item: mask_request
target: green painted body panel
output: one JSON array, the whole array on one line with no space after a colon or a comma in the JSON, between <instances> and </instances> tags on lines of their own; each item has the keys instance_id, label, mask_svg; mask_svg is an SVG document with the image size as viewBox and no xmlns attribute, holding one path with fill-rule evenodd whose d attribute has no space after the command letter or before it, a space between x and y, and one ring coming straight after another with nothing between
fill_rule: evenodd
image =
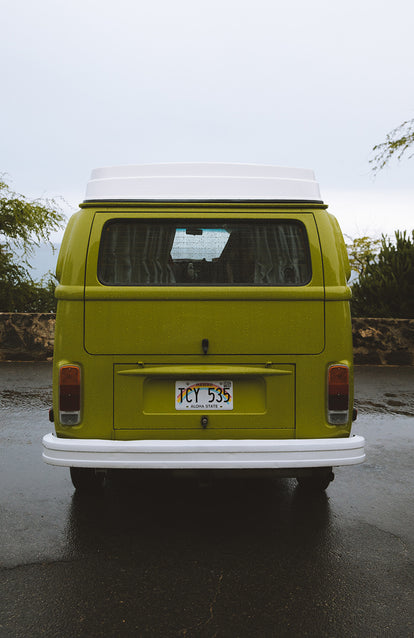
<instances>
[{"instance_id":1,"label":"green painted body panel","mask_svg":"<svg viewBox=\"0 0 414 638\"><path fill-rule=\"evenodd\" d=\"M324 301L265 301L257 300L168 301L149 300L141 301L86 301L85 305L85 350L91 354L140 355L163 354L168 356L181 354L192 355L202 352L201 343L204 337L209 339L209 358L216 355L222 357L236 353L269 355L280 354L316 354L324 349ZM112 328L118 325L123 327L119 331Z\"/></svg>"},{"instance_id":2,"label":"green painted body panel","mask_svg":"<svg viewBox=\"0 0 414 638\"><path fill-rule=\"evenodd\" d=\"M58 415L58 367L66 362L81 366L81 424L70 427L61 425L55 415L57 436L72 438L130 439L307 438L342 437L349 435L351 422L341 426L328 425L326 413L326 389L327 367L333 363L344 363L350 366L352 379L352 343L348 285L349 267L342 235L335 219L321 206L205 204L186 206L173 203L163 206L139 204L124 206L86 206L71 218L62 244L57 270L59 280L54 362L54 413ZM98 280L97 267L101 232L105 222L115 217L156 219L172 217L183 219L289 219L301 221L307 230L312 267L312 280L304 286L259 287L251 286L145 286L105 286ZM175 380L216 378L232 379L234 386L234 409L209 415L208 428L200 427L200 412L184 413L174 409ZM202 339L209 339L208 355L202 354Z\"/></svg>"},{"instance_id":3,"label":"green painted body panel","mask_svg":"<svg viewBox=\"0 0 414 638\"><path fill-rule=\"evenodd\" d=\"M208 431L216 430L222 433L222 439L227 437L227 430L240 431L251 430L253 421L256 428L266 429L294 429L294 366L278 366L277 374L271 375L272 367L263 372L263 367L259 368L259 374L254 375L255 366L250 366L250 375L247 366L212 366L213 370L207 365L197 367L208 370L194 372L188 365L174 366L174 373L163 375L161 370L145 374L145 366L142 370L142 375L137 375L134 366L114 365L114 426L116 430L164 430L167 437L177 429L185 430L188 438L193 438L193 434L200 430L200 412L185 413L175 410L173 392L175 379L218 377L232 378L234 385L234 411L209 413ZM132 375L124 375L129 371L133 371ZM220 367L221 373L215 372Z\"/></svg>"}]
</instances>

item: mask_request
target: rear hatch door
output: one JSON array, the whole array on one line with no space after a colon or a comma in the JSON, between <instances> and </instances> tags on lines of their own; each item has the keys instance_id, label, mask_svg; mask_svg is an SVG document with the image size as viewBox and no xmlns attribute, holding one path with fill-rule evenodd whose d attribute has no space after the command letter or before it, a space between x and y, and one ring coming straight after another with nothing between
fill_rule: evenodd
<instances>
[{"instance_id":1,"label":"rear hatch door","mask_svg":"<svg viewBox=\"0 0 414 638\"><path fill-rule=\"evenodd\" d=\"M242 430L264 437L276 429L280 436L291 436L295 426L295 367L298 356L322 353L325 338L323 269L317 229L312 213L284 213L262 215L243 213L231 218L223 213L201 217L199 212L186 213L185 217L150 212L96 213L92 230L86 270L85 301L85 349L93 356L112 356L114 381L114 428L128 437L133 429L165 437L165 429L174 430L175 436L189 437L189 430L200 432L202 416L207 416L209 436L220 436L224 429L228 436L239 436ZM209 383L232 393L232 406L207 406ZM185 409L177 402L180 393Z\"/></svg>"}]
</instances>

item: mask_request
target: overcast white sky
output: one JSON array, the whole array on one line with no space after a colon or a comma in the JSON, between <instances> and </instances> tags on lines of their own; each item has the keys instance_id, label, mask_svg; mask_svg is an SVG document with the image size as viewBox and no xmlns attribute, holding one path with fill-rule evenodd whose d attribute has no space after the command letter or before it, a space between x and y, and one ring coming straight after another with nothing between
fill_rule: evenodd
<instances>
[{"instance_id":1,"label":"overcast white sky","mask_svg":"<svg viewBox=\"0 0 414 638\"><path fill-rule=\"evenodd\" d=\"M369 164L373 145L382 141L389 130L414 116L413 43L414 4L408 0L312 0L210 0L206 2L195 0L36 0L9 0L2 4L2 37L0 43L2 74L0 170L6 173L14 189L29 196L65 197L68 213L82 200L91 169L98 166L176 161L221 161L262 163L313 168L330 211L337 216L345 233L356 236L414 228L414 159L394 162L374 179Z\"/></svg>"}]
</instances>

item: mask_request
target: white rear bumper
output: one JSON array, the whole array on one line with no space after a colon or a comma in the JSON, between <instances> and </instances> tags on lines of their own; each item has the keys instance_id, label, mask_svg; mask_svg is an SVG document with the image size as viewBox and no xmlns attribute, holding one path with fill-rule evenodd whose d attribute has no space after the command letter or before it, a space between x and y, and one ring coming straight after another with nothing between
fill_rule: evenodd
<instances>
[{"instance_id":1,"label":"white rear bumper","mask_svg":"<svg viewBox=\"0 0 414 638\"><path fill-rule=\"evenodd\" d=\"M43 460L49 464L69 467L171 469L280 469L337 466L359 464L365 460L364 438L357 435L347 438L325 439L269 440L150 440L116 441L96 439L61 439L51 433L43 436Z\"/></svg>"}]
</instances>

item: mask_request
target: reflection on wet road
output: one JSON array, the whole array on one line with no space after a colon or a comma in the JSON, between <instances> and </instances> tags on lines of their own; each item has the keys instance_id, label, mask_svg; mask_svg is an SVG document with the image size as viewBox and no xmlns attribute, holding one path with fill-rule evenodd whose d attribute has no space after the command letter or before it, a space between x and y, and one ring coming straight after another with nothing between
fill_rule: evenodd
<instances>
[{"instance_id":1,"label":"reflection on wet road","mask_svg":"<svg viewBox=\"0 0 414 638\"><path fill-rule=\"evenodd\" d=\"M190 480L132 473L114 477L103 497L90 501L75 496L67 469L50 467L41 462L41 436L51 429L46 416L51 402L50 364L0 364L1 438L0 493L1 518L0 571L1 580L0 637L39 636L156 636L219 637L270 636L413 636L413 518L414 368L358 368L356 396L360 414L353 431L366 436L368 457L365 465L335 469L336 478L325 495L308 497L296 490L294 481L274 479Z\"/></svg>"}]
</instances>

